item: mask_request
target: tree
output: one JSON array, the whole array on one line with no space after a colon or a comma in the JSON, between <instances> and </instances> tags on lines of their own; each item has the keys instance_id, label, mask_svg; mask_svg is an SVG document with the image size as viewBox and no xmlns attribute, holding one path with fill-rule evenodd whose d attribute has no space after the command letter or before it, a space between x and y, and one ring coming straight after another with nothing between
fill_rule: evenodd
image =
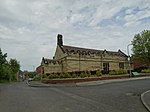
<instances>
[{"instance_id":1,"label":"tree","mask_svg":"<svg viewBox=\"0 0 150 112\"><path fill-rule=\"evenodd\" d=\"M1 48L0 50L0 82L3 81L11 81L16 80L16 75L19 70L20 70L20 66L19 62L15 59L10 59L9 63L6 59L7 57L7 53L3 54Z\"/></svg>"},{"instance_id":2,"label":"tree","mask_svg":"<svg viewBox=\"0 0 150 112\"><path fill-rule=\"evenodd\" d=\"M133 41L132 42L133 46L132 51L133 51L133 55L134 59L138 59L139 60L147 63L147 67L148 65L150 68L150 30L145 30L140 33L135 35Z\"/></svg>"},{"instance_id":3,"label":"tree","mask_svg":"<svg viewBox=\"0 0 150 112\"><path fill-rule=\"evenodd\" d=\"M20 66L19 62L15 59L10 59L9 64L10 70L11 72L10 79L8 80L12 81L10 80L15 80L16 79L16 75L19 70L20 70Z\"/></svg>"},{"instance_id":4,"label":"tree","mask_svg":"<svg viewBox=\"0 0 150 112\"><path fill-rule=\"evenodd\" d=\"M4 77L4 72L3 68L5 68L3 66L7 63L6 56L7 58L7 53L3 54L1 48L0 49L0 79L1 81Z\"/></svg>"},{"instance_id":5,"label":"tree","mask_svg":"<svg viewBox=\"0 0 150 112\"><path fill-rule=\"evenodd\" d=\"M9 63L10 67L10 69L11 69L13 73L17 73L19 71L20 67L20 66L19 62L15 59L10 59Z\"/></svg>"}]
</instances>

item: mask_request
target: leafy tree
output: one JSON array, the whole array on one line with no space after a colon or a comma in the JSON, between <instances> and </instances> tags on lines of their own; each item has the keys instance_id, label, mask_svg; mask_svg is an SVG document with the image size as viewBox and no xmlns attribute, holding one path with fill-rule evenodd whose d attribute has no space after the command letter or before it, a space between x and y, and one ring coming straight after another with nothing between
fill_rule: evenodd
<instances>
[{"instance_id":1,"label":"leafy tree","mask_svg":"<svg viewBox=\"0 0 150 112\"><path fill-rule=\"evenodd\" d=\"M19 70L20 70L20 66L19 62L15 59L10 59L9 63L6 59L7 57L7 53L3 54L1 48L0 50L0 82L3 81L7 80L8 81L12 81L16 79L16 75Z\"/></svg>"},{"instance_id":2,"label":"leafy tree","mask_svg":"<svg viewBox=\"0 0 150 112\"><path fill-rule=\"evenodd\" d=\"M0 51L0 65L4 64L6 61L7 53L3 54L1 48Z\"/></svg>"},{"instance_id":3,"label":"leafy tree","mask_svg":"<svg viewBox=\"0 0 150 112\"><path fill-rule=\"evenodd\" d=\"M12 75L11 75L9 80L12 81L10 80L15 80L16 79L16 75L19 70L20 70L20 66L19 62L15 59L10 59L9 64L10 70Z\"/></svg>"},{"instance_id":4,"label":"leafy tree","mask_svg":"<svg viewBox=\"0 0 150 112\"><path fill-rule=\"evenodd\" d=\"M8 63L7 62L6 57L7 57L7 53L3 54L1 48L0 50L0 80L2 80L4 76L4 69L3 71L4 66L3 68L4 64Z\"/></svg>"},{"instance_id":5,"label":"leafy tree","mask_svg":"<svg viewBox=\"0 0 150 112\"><path fill-rule=\"evenodd\" d=\"M11 69L13 73L17 73L19 71L20 67L20 66L19 62L15 59L10 59L9 63L10 67L10 69Z\"/></svg>"},{"instance_id":6,"label":"leafy tree","mask_svg":"<svg viewBox=\"0 0 150 112\"><path fill-rule=\"evenodd\" d=\"M4 80L11 81L12 77L11 79L12 75L12 74L10 70L9 64L7 63L8 64L4 64L3 67L3 78L2 79Z\"/></svg>"},{"instance_id":7,"label":"leafy tree","mask_svg":"<svg viewBox=\"0 0 150 112\"><path fill-rule=\"evenodd\" d=\"M150 68L150 30L145 30L140 33L135 35L133 41L132 40L133 47L132 51L133 49L133 56L134 58L142 61L147 62L147 63Z\"/></svg>"}]
</instances>

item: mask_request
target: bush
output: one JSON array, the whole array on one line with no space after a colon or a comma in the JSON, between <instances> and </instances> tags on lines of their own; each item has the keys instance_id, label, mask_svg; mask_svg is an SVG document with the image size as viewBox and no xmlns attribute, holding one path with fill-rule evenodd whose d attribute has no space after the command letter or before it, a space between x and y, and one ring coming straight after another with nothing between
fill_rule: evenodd
<instances>
[{"instance_id":1,"label":"bush","mask_svg":"<svg viewBox=\"0 0 150 112\"><path fill-rule=\"evenodd\" d=\"M65 73L64 76L64 78L71 78L71 74L67 73Z\"/></svg>"},{"instance_id":2,"label":"bush","mask_svg":"<svg viewBox=\"0 0 150 112\"><path fill-rule=\"evenodd\" d=\"M62 73L64 74L61 74L60 73L59 78L71 78L72 77L71 74L67 73Z\"/></svg>"},{"instance_id":3,"label":"bush","mask_svg":"<svg viewBox=\"0 0 150 112\"><path fill-rule=\"evenodd\" d=\"M99 70L96 71L96 76L98 77L102 75L101 71Z\"/></svg>"},{"instance_id":4,"label":"bush","mask_svg":"<svg viewBox=\"0 0 150 112\"><path fill-rule=\"evenodd\" d=\"M0 80L0 83L8 83L10 81L6 80Z\"/></svg>"},{"instance_id":5,"label":"bush","mask_svg":"<svg viewBox=\"0 0 150 112\"><path fill-rule=\"evenodd\" d=\"M60 78L64 78L64 74L60 74L59 77Z\"/></svg>"},{"instance_id":6,"label":"bush","mask_svg":"<svg viewBox=\"0 0 150 112\"><path fill-rule=\"evenodd\" d=\"M117 74L115 70L112 70L108 73L111 75L116 75Z\"/></svg>"},{"instance_id":7,"label":"bush","mask_svg":"<svg viewBox=\"0 0 150 112\"><path fill-rule=\"evenodd\" d=\"M36 81L40 81L41 80L41 76L39 75L37 76L35 76L33 80Z\"/></svg>"},{"instance_id":8,"label":"bush","mask_svg":"<svg viewBox=\"0 0 150 112\"><path fill-rule=\"evenodd\" d=\"M72 74L71 77L72 78L76 78L79 77L75 74Z\"/></svg>"},{"instance_id":9,"label":"bush","mask_svg":"<svg viewBox=\"0 0 150 112\"><path fill-rule=\"evenodd\" d=\"M48 79L54 79L59 78L59 75L57 74L50 74L48 77Z\"/></svg>"},{"instance_id":10,"label":"bush","mask_svg":"<svg viewBox=\"0 0 150 112\"><path fill-rule=\"evenodd\" d=\"M104 74L109 74L109 70L102 70L101 73Z\"/></svg>"},{"instance_id":11,"label":"bush","mask_svg":"<svg viewBox=\"0 0 150 112\"><path fill-rule=\"evenodd\" d=\"M89 71L85 72L88 78L89 77L91 76L91 73L92 72Z\"/></svg>"},{"instance_id":12,"label":"bush","mask_svg":"<svg viewBox=\"0 0 150 112\"><path fill-rule=\"evenodd\" d=\"M46 74L42 74L42 78L45 78L43 79L47 78L47 75Z\"/></svg>"},{"instance_id":13,"label":"bush","mask_svg":"<svg viewBox=\"0 0 150 112\"><path fill-rule=\"evenodd\" d=\"M145 73L150 73L150 69L144 69L140 72Z\"/></svg>"},{"instance_id":14,"label":"bush","mask_svg":"<svg viewBox=\"0 0 150 112\"><path fill-rule=\"evenodd\" d=\"M127 70L112 70L108 73L111 75L116 75L127 74L128 73Z\"/></svg>"},{"instance_id":15,"label":"bush","mask_svg":"<svg viewBox=\"0 0 150 112\"><path fill-rule=\"evenodd\" d=\"M85 73L81 73L79 77L82 78L88 77L89 76Z\"/></svg>"},{"instance_id":16,"label":"bush","mask_svg":"<svg viewBox=\"0 0 150 112\"><path fill-rule=\"evenodd\" d=\"M139 73L143 70L148 69L147 67L138 67L140 68L135 68L134 71Z\"/></svg>"}]
</instances>

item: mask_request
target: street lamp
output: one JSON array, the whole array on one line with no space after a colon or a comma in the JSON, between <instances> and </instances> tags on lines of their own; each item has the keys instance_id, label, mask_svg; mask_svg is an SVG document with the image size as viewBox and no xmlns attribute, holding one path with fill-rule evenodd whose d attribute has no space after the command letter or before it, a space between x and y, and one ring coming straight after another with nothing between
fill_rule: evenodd
<instances>
[{"instance_id":1,"label":"street lamp","mask_svg":"<svg viewBox=\"0 0 150 112\"><path fill-rule=\"evenodd\" d=\"M131 70L131 62L129 52L129 46L134 44L128 44L127 47L128 58L129 66L129 77L133 76L132 75Z\"/></svg>"}]
</instances>

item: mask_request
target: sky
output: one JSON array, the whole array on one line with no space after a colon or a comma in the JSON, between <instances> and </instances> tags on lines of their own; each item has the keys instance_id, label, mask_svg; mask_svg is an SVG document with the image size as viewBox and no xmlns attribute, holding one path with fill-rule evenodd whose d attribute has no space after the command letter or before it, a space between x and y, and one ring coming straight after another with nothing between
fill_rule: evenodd
<instances>
[{"instance_id":1,"label":"sky","mask_svg":"<svg viewBox=\"0 0 150 112\"><path fill-rule=\"evenodd\" d=\"M95 49L113 51L118 51L118 49L122 50L125 53L127 53L127 45L130 44L134 37L134 35L139 33L145 30L150 30L150 0L0 0L0 47L3 53L8 53L8 59L13 58L17 59L20 63L21 67L21 70L33 70L40 65L42 57L53 59L52 58L54 55L57 43L56 38L58 34L62 34L64 43L66 45ZM130 45L130 50L132 47Z\"/></svg>"}]
</instances>

